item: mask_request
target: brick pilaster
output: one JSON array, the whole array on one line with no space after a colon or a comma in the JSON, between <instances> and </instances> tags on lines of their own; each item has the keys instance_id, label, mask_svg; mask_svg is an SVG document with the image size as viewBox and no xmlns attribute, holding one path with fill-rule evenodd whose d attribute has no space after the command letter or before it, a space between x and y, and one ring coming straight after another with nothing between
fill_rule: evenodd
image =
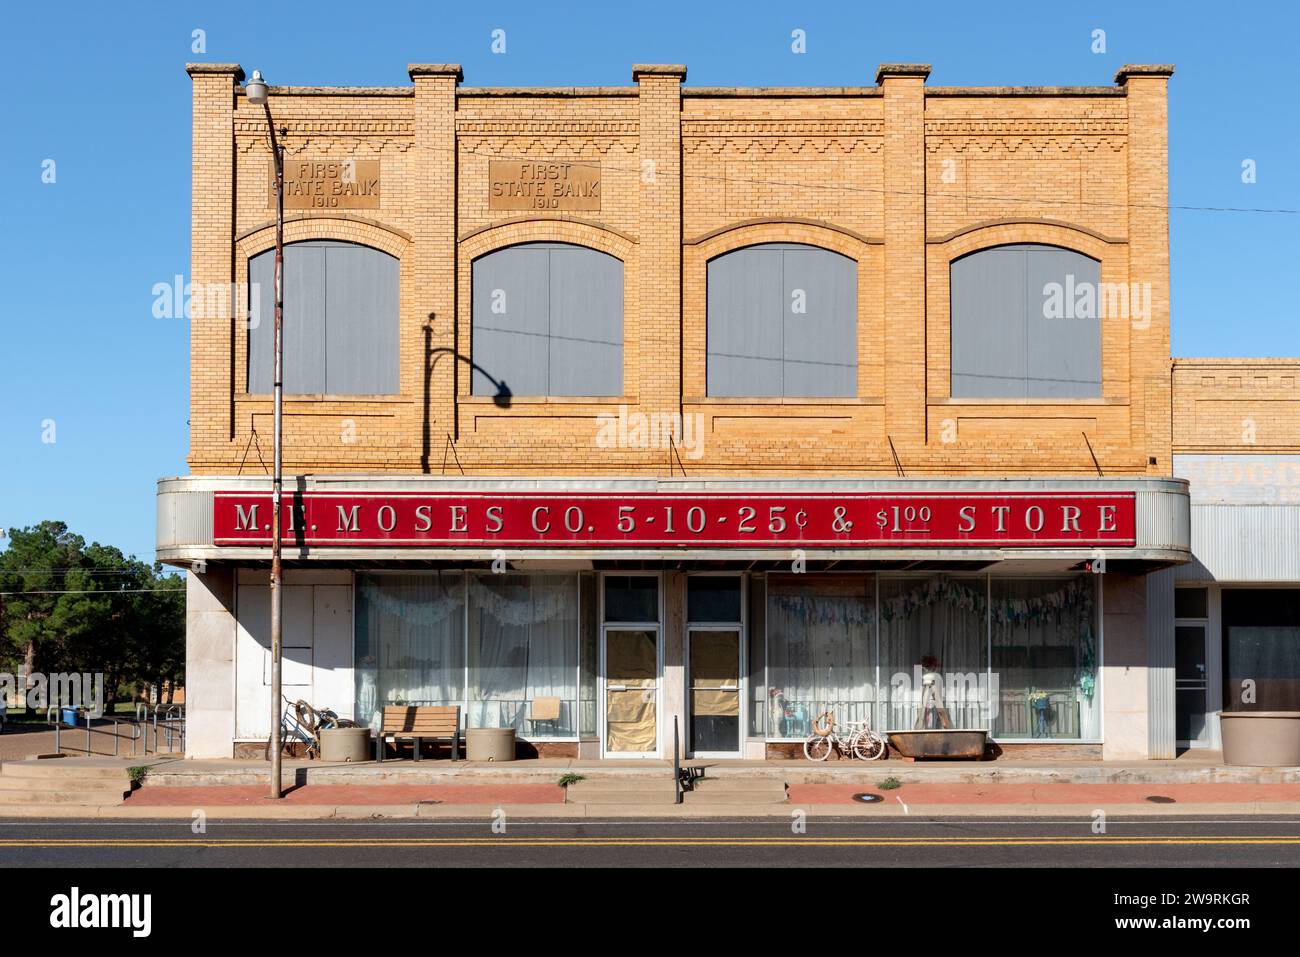
<instances>
[{"instance_id":1,"label":"brick pilaster","mask_svg":"<svg viewBox=\"0 0 1300 957\"><path fill-rule=\"evenodd\" d=\"M918 449L926 442L925 221L924 85L931 68L924 64L882 64L875 78L884 91L884 224L885 378L885 428L897 449Z\"/></svg>"},{"instance_id":2,"label":"brick pilaster","mask_svg":"<svg viewBox=\"0 0 1300 957\"><path fill-rule=\"evenodd\" d=\"M1131 364L1135 396L1131 424L1133 445L1158 461L1146 467L1150 474L1169 475L1172 467L1170 329L1170 261L1169 257L1167 85L1174 67L1166 65L1126 65L1117 72L1115 81L1125 88L1128 111L1128 181L1129 265L1130 283L1150 284L1150 320L1133 318L1131 326Z\"/></svg>"},{"instance_id":3,"label":"brick pilaster","mask_svg":"<svg viewBox=\"0 0 1300 957\"><path fill-rule=\"evenodd\" d=\"M681 299L680 269L682 250L681 117L681 87L687 73L684 65L635 65L632 79L639 85L639 238L638 257L640 292L640 360L639 381L625 384L625 394L637 394L643 412L679 412L681 407Z\"/></svg>"},{"instance_id":4,"label":"brick pilaster","mask_svg":"<svg viewBox=\"0 0 1300 957\"><path fill-rule=\"evenodd\" d=\"M235 279L232 245L234 230L234 146L233 123L236 88L245 76L239 64L190 64L186 68L192 82L192 219L189 281L197 288L231 283ZM206 452L228 445L233 435L232 406L234 386L231 347L237 310L232 302L229 316L209 316L201 311L191 319L191 361L190 396L191 458L197 449Z\"/></svg>"},{"instance_id":5,"label":"brick pilaster","mask_svg":"<svg viewBox=\"0 0 1300 957\"><path fill-rule=\"evenodd\" d=\"M414 238L414 286L419 300L413 305L421 321L415 335L402 337L402 389L416 395L418 413L410 436L411 448L420 450L425 471L445 446L448 433L456 439L456 384L461 376L469 376L468 357L456 356L456 152L455 119L457 86L464 76L458 64L413 64L407 69L415 86L414 159L410 169L413 180L411 214L416 227ZM425 368L429 368L426 405ZM431 332L426 336L422 328L427 324Z\"/></svg>"}]
</instances>

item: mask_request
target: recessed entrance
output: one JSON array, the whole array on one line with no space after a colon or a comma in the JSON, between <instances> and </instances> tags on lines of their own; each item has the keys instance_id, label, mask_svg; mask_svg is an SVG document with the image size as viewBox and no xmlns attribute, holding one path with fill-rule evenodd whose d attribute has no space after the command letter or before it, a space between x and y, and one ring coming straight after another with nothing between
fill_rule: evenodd
<instances>
[{"instance_id":1,"label":"recessed entrance","mask_svg":"<svg viewBox=\"0 0 1300 957\"><path fill-rule=\"evenodd\" d=\"M695 757L735 758L742 755L745 699L744 582L740 575L720 573L699 573L687 577L686 598L687 621L686 650L687 697L686 704L686 737L688 753Z\"/></svg>"},{"instance_id":2,"label":"recessed entrance","mask_svg":"<svg viewBox=\"0 0 1300 957\"><path fill-rule=\"evenodd\" d=\"M1208 660L1207 647L1209 611L1206 588L1180 588L1175 591L1175 718L1177 745L1186 748L1204 748L1210 746L1210 725L1208 719Z\"/></svg>"}]
</instances>

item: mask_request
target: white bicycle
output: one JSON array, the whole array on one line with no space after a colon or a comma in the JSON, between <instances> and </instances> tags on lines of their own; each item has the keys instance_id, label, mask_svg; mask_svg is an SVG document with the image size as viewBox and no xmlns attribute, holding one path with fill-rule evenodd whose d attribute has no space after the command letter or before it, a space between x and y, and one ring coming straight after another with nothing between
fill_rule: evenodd
<instances>
[{"instance_id":1,"label":"white bicycle","mask_svg":"<svg viewBox=\"0 0 1300 957\"><path fill-rule=\"evenodd\" d=\"M836 729L836 722L832 711L827 711L818 715L813 725L813 732L804 743L804 755L811 761L825 761L833 750L838 750L841 755L850 755L856 759L868 761L881 759L888 752L885 736L870 729L869 721L851 722L845 725L845 734L841 735Z\"/></svg>"}]
</instances>

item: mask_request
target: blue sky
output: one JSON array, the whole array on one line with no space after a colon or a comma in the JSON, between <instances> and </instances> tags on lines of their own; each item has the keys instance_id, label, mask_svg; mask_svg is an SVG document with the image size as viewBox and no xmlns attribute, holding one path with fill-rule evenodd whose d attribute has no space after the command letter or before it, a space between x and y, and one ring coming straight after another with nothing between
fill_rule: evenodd
<instances>
[{"instance_id":1,"label":"blue sky","mask_svg":"<svg viewBox=\"0 0 1300 957\"><path fill-rule=\"evenodd\" d=\"M1170 91L1170 189L1174 205L1299 209L1298 61L1292 50L1300 18L1292 3L1089 2L871 4L749 3L365 3L318 0L310 5L263 3L23 3L8 6L0 46L10 83L0 102L0 186L5 229L0 230L0 356L0 528L58 517L88 537L152 558L155 479L187 471L188 331L185 322L152 317L152 286L188 272L190 84L182 65L189 60L233 62L262 70L274 84L405 85L407 62L461 62L469 85L628 85L633 62L683 62L689 66L688 83L703 85L870 85L879 62L930 62L934 85L1100 85L1124 62L1176 64ZM1299 215L1176 211L1171 214L1174 355L1300 355L1299 315L1285 277L1297 275ZM491 31L506 30L506 55L490 52ZM790 52L793 29L807 31L807 53ZM1240 181L1244 159L1256 160L1257 183ZM1094 29L1106 30L1106 53L1090 52ZM190 51L195 29L205 30L206 54ZM42 183L42 163L54 159L56 182Z\"/></svg>"}]
</instances>

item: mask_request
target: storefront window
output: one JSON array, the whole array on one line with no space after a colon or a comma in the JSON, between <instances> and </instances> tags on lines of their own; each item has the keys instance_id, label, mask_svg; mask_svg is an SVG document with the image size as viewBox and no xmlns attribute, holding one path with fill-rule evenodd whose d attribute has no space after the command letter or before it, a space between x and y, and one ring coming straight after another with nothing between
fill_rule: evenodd
<instances>
[{"instance_id":1,"label":"storefront window","mask_svg":"<svg viewBox=\"0 0 1300 957\"><path fill-rule=\"evenodd\" d=\"M1222 592L1224 668L1223 702L1226 710L1300 711L1300 589L1230 589Z\"/></svg>"},{"instance_id":2,"label":"storefront window","mask_svg":"<svg viewBox=\"0 0 1300 957\"><path fill-rule=\"evenodd\" d=\"M421 575L361 575L357 577L355 639L356 718L364 726L376 726L384 705L462 705L464 686L464 575L458 572Z\"/></svg>"},{"instance_id":3,"label":"storefront window","mask_svg":"<svg viewBox=\"0 0 1300 957\"><path fill-rule=\"evenodd\" d=\"M874 720L882 729L909 729L917 727L923 701L927 706L921 727L943 727L939 707L944 710L952 728L988 729L986 578L934 576L880 579L881 674L881 706ZM934 696L927 698L923 695L927 673L936 673Z\"/></svg>"},{"instance_id":4,"label":"storefront window","mask_svg":"<svg viewBox=\"0 0 1300 957\"><path fill-rule=\"evenodd\" d=\"M383 705L453 705L462 707L464 727L513 727L526 739L575 737L578 723L579 576L470 575L458 572L421 575L367 573L356 578L355 672L358 720L365 726L376 725ZM559 718L533 718L553 712L548 699L558 699Z\"/></svg>"},{"instance_id":5,"label":"storefront window","mask_svg":"<svg viewBox=\"0 0 1300 957\"><path fill-rule=\"evenodd\" d=\"M1062 579L1028 580L992 579L991 588L992 671L999 685L998 712L993 721L993 733L996 738L1070 738L1095 739L1100 737L1100 701L1097 692L1097 651L1093 580L1089 575Z\"/></svg>"},{"instance_id":6,"label":"storefront window","mask_svg":"<svg viewBox=\"0 0 1300 957\"><path fill-rule=\"evenodd\" d=\"M469 577L468 686L467 727L512 727L528 738L573 737L577 729L578 627L578 593L576 576L473 575ZM547 713L550 709L538 707L540 699L559 698L559 719L534 722L532 712Z\"/></svg>"},{"instance_id":7,"label":"storefront window","mask_svg":"<svg viewBox=\"0 0 1300 957\"><path fill-rule=\"evenodd\" d=\"M862 576L847 577L829 576L810 577L772 576L768 582L767 620L769 737L801 738L809 734L819 712L832 710L840 722L868 719L873 703L875 660L873 579Z\"/></svg>"}]
</instances>

